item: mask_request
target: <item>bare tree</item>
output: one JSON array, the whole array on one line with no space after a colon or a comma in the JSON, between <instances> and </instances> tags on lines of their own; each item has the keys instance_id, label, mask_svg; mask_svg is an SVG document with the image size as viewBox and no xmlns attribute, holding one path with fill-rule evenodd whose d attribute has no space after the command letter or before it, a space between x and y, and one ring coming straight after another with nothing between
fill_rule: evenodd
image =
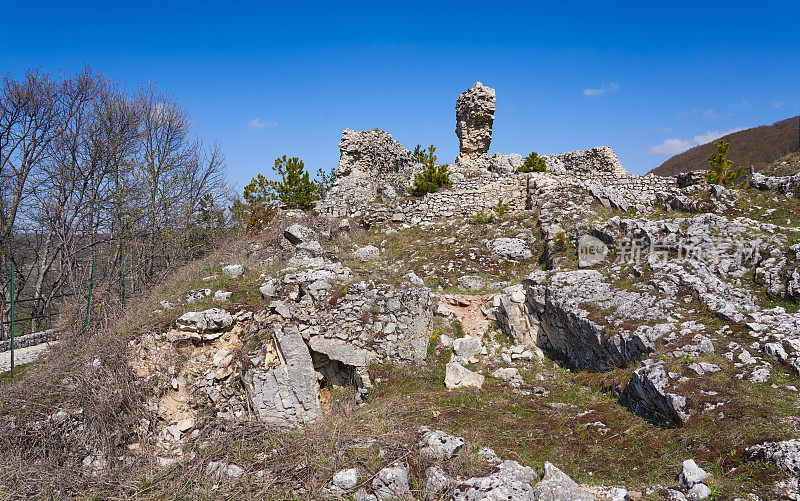
<instances>
[{"instance_id":1,"label":"bare tree","mask_svg":"<svg viewBox=\"0 0 800 501\"><path fill-rule=\"evenodd\" d=\"M13 262L18 270L18 292L25 289L34 299L34 314L44 312L58 294L66 289L78 295L84 292L89 261L96 263L101 276L115 276L123 259L132 285L142 287L157 281L162 272L205 251L216 236L211 219L219 223L219 209L226 194L224 154L216 143L208 149L191 135L191 120L185 109L150 85L129 96L117 83L91 73L87 68L73 77L56 80L35 70L27 71L19 81L6 74L0 89L0 278L3 297L8 297L8 265Z\"/></svg>"}]
</instances>

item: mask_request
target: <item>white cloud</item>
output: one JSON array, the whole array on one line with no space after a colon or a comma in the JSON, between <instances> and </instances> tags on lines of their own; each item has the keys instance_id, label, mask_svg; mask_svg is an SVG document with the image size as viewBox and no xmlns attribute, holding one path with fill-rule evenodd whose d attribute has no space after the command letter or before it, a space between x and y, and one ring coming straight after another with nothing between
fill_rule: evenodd
<instances>
[{"instance_id":1,"label":"white cloud","mask_svg":"<svg viewBox=\"0 0 800 501\"><path fill-rule=\"evenodd\" d=\"M716 118L720 117L715 112L713 108L709 108L709 109L704 112L703 112L702 116L705 118Z\"/></svg>"},{"instance_id":2,"label":"white cloud","mask_svg":"<svg viewBox=\"0 0 800 501\"><path fill-rule=\"evenodd\" d=\"M685 151L691 147L691 140L683 140L676 138L669 139L666 139L659 145L650 148L649 153L654 154L674 155Z\"/></svg>"},{"instance_id":3,"label":"white cloud","mask_svg":"<svg viewBox=\"0 0 800 501\"><path fill-rule=\"evenodd\" d=\"M783 107L785 103L782 101L776 101L772 103L772 107L776 109L779 109Z\"/></svg>"},{"instance_id":4,"label":"white cloud","mask_svg":"<svg viewBox=\"0 0 800 501\"><path fill-rule=\"evenodd\" d=\"M620 86L617 82L612 82L604 85L597 89L587 88L583 90L584 95L588 96L592 96L601 95L610 92L614 92L619 90Z\"/></svg>"},{"instance_id":5,"label":"white cloud","mask_svg":"<svg viewBox=\"0 0 800 501\"><path fill-rule=\"evenodd\" d=\"M250 128L273 128L278 126L278 122L262 122L260 118L256 118L249 121L248 120L248 124Z\"/></svg>"},{"instance_id":6,"label":"white cloud","mask_svg":"<svg viewBox=\"0 0 800 501\"><path fill-rule=\"evenodd\" d=\"M687 150L693 147L708 143L720 138L731 133L743 130L743 128L736 128L725 131L708 131L703 134L695 136L690 139L671 138L665 140L659 145L653 147L648 150L649 153L654 154L674 155Z\"/></svg>"},{"instance_id":7,"label":"white cloud","mask_svg":"<svg viewBox=\"0 0 800 501\"><path fill-rule=\"evenodd\" d=\"M670 132L674 129L673 128L668 126L661 129L662 134L663 133Z\"/></svg>"}]
</instances>

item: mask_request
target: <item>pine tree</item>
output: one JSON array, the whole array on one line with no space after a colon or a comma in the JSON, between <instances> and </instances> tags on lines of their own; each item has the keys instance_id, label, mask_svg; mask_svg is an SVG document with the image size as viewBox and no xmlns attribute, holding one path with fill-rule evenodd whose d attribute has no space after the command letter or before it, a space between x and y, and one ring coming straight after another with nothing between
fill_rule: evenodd
<instances>
[{"instance_id":1,"label":"pine tree","mask_svg":"<svg viewBox=\"0 0 800 501\"><path fill-rule=\"evenodd\" d=\"M538 156L537 152L531 152L525 159L523 165L517 170L522 173L537 172L546 172L546 164L544 158Z\"/></svg>"},{"instance_id":2,"label":"pine tree","mask_svg":"<svg viewBox=\"0 0 800 501\"><path fill-rule=\"evenodd\" d=\"M726 155L731 144L721 140L714 144L718 153L712 155L709 160L710 169L706 174L706 179L709 184L717 184L730 187L736 185L745 174L745 170L742 166L734 168L733 161L727 159Z\"/></svg>"},{"instance_id":3,"label":"pine tree","mask_svg":"<svg viewBox=\"0 0 800 501\"><path fill-rule=\"evenodd\" d=\"M418 157L423 165L423 171L415 176L414 182L409 191L412 196L422 196L426 193L432 193L443 187L451 184L449 177L449 170L446 164L437 166L436 163L437 158L434 154L436 148L432 145L426 150L415 150L414 155Z\"/></svg>"},{"instance_id":4,"label":"pine tree","mask_svg":"<svg viewBox=\"0 0 800 501\"><path fill-rule=\"evenodd\" d=\"M296 157L289 158L285 155L275 160L274 170L281 176L281 180L271 184L279 204L291 208L297 208L305 210L312 208L314 202L320 198L320 187L310 180L309 174L305 169L303 161Z\"/></svg>"},{"instance_id":5,"label":"pine tree","mask_svg":"<svg viewBox=\"0 0 800 501\"><path fill-rule=\"evenodd\" d=\"M244 188L242 199L233 200L230 210L233 218L246 233L255 233L266 227L276 213L279 207L307 210L312 208L315 202L324 196L331 187L333 180L332 174L319 170L316 181L311 180L302 160L297 157L289 157L285 155L276 159L273 168L281 180L270 180L260 173Z\"/></svg>"}]
</instances>

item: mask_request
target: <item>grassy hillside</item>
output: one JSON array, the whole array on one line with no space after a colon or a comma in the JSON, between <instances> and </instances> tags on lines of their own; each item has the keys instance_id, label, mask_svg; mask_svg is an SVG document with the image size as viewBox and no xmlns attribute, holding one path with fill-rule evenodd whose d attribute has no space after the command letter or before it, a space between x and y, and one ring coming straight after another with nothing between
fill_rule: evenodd
<instances>
[{"instance_id":1,"label":"grassy hillside","mask_svg":"<svg viewBox=\"0 0 800 501\"><path fill-rule=\"evenodd\" d=\"M759 171L786 155L797 150L800 143L798 135L800 117L794 117L769 125L761 126L729 134L721 138L732 144L727 157L737 165L752 166ZM706 169L708 165L708 159L715 151L713 142L692 148L669 159L650 173L663 176L671 176L679 173Z\"/></svg>"},{"instance_id":2,"label":"grassy hillside","mask_svg":"<svg viewBox=\"0 0 800 501\"><path fill-rule=\"evenodd\" d=\"M800 152L795 152L789 154L757 171L766 175L775 176L790 176L800 173Z\"/></svg>"}]
</instances>

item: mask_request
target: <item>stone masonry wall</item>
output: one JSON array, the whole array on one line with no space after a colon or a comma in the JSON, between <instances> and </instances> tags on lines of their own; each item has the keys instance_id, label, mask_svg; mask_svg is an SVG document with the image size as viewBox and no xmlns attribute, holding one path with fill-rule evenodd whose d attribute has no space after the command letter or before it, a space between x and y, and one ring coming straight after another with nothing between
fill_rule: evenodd
<instances>
[{"instance_id":1,"label":"stone masonry wall","mask_svg":"<svg viewBox=\"0 0 800 501\"><path fill-rule=\"evenodd\" d=\"M530 208L531 200L538 188L549 185L554 189L559 186L584 187L592 184L601 186L607 190L616 190L618 196L624 199L631 205L650 205L656 201L656 194L660 192L672 192L678 188L674 177L645 176L628 174L621 175L610 172L585 173L579 176L572 174L533 173L524 174L516 173L504 175L487 172L476 174L473 170L468 178L455 166L451 166L453 183L449 188L417 198L400 198L393 200L376 200L349 204L344 202L332 203L328 201L322 205L323 211L339 217L362 218L368 225L383 221L408 222L416 224L449 217L469 217L496 206L500 199L514 210Z\"/></svg>"}]
</instances>

